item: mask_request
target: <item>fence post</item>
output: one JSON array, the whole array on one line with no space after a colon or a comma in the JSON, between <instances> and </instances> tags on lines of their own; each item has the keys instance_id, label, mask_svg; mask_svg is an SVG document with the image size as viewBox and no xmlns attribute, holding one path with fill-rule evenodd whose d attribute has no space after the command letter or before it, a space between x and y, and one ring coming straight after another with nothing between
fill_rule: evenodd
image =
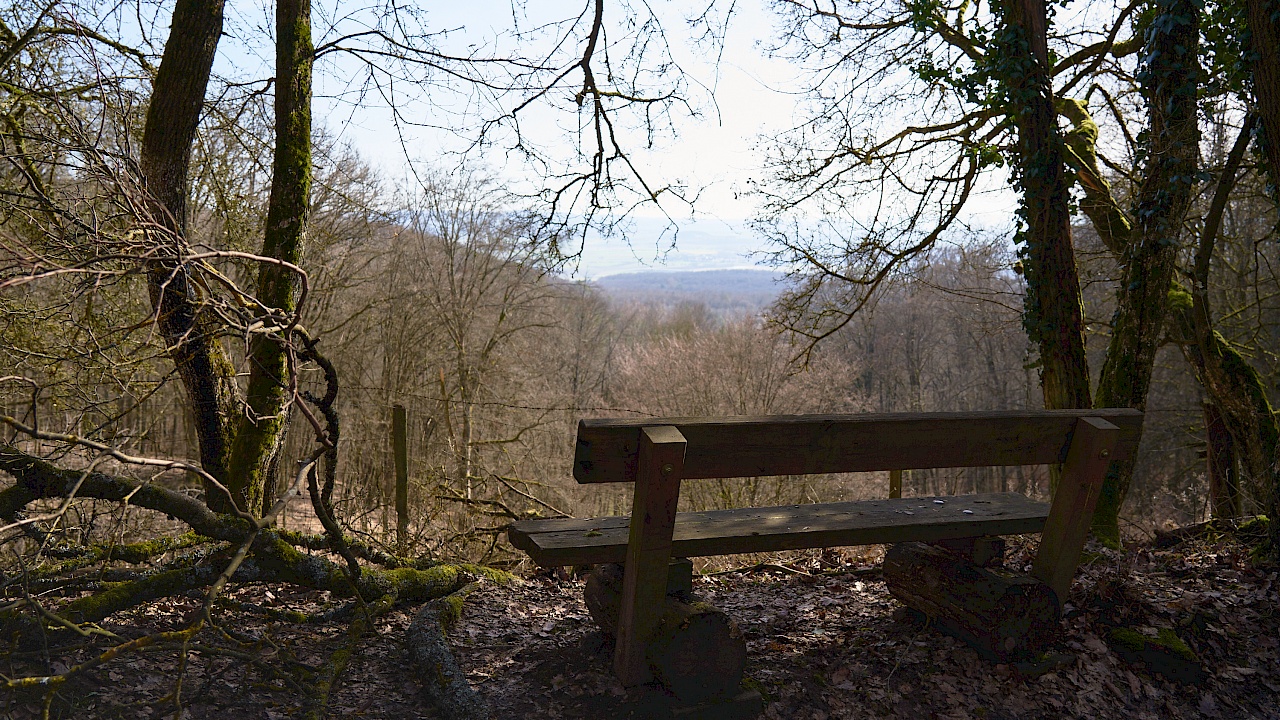
<instances>
[{"instance_id":1,"label":"fence post","mask_svg":"<svg viewBox=\"0 0 1280 720\"><path fill-rule=\"evenodd\" d=\"M395 474L395 491L397 554L403 556L406 550L408 526L408 510L407 493L408 473L407 450L407 427L406 410L403 405L397 404L392 407L392 433Z\"/></svg>"},{"instance_id":2,"label":"fence post","mask_svg":"<svg viewBox=\"0 0 1280 720\"><path fill-rule=\"evenodd\" d=\"M889 493L889 498L902 498L902 470L890 470Z\"/></svg>"}]
</instances>

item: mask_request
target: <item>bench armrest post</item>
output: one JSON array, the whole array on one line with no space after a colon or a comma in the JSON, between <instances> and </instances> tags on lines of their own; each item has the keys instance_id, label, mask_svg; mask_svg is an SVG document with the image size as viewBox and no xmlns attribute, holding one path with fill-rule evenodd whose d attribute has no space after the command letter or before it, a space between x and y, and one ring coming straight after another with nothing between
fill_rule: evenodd
<instances>
[{"instance_id":1,"label":"bench armrest post","mask_svg":"<svg viewBox=\"0 0 1280 720\"><path fill-rule=\"evenodd\" d=\"M1088 535L1092 517L1110 463L1121 433L1119 428L1106 420L1095 417L1082 417L1077 422L1063 468L1062 477L1052 502L1032 572L1033 576L1047 584L1055 593L1060 603L1065 602Z\"/></svg>"},{"instance_id":2,"label":"bench armrest post","mask_svg":"<svg viewBox=\"0 0 1280 720\"><path fill-rule=\"evenodd\" d=\"M639 685L651 679L645 653L664 608L673 531L685 456L686 440L677 428L670 426L643 427L640 433L634 498L619 615L614 663L615 672L625 687Z\"/></svg>"}]
</instances>

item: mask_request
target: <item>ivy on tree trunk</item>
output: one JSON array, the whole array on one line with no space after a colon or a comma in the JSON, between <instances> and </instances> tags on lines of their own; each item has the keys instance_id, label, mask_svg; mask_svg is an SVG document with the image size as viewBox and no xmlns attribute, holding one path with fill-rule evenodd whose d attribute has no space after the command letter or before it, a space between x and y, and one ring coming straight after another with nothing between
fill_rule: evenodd
<instances>
[{"instance_id":1,"label":"ivy on tree trunk","mask_svg":"<svg viewBox=\"0 0 1280 720\"><path fill-rule=\"evenodd\" d=\"M1023 274L1027 284L1023 321L1030 340L1037 346L1040 357L1040 375L1045 408L1054 409L1091 407L1088 367L1085 354L1082 300L1071 237L1068 178L1064 165L1064 143L1058 128L1048 71L1046 8L1042 0L1009 0L1002 8L1006 25L997 52L1005 58L999 71L1017 132L1017 179L1023 194L1021 213L1027 228L1020 235Z\"/></svg>"}]
</instances>

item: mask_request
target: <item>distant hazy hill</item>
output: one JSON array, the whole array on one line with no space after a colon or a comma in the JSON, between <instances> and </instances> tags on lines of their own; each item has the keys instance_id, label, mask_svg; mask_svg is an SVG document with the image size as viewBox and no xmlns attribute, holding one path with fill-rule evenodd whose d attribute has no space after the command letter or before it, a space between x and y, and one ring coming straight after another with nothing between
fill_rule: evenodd
<instances>
[{"instance_id":1,"label":"distant hazy hill","mask_svg":"<svg viewBox=\"0 0 1280 720\"><path fill-rule=\"evenodd\" d=\"M599 278L594 282L612 298L619 302L671 307L686 303L704 303L714 314L723 315L759 312L773 302L780 292L781 286L777 281L779 276L768 270L745 269L698 271L652 271L611 275Z\"/></svg>"}]
</instances>

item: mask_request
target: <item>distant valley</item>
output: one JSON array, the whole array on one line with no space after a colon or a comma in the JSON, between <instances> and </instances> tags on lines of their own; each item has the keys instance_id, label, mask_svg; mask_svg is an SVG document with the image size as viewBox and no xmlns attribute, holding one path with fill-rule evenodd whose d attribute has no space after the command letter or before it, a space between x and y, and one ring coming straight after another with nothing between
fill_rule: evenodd
<instances>
[{"instance_id":1,"label":"distant valley","mask_svg":"<svg viewBox=\"0 0 1280 720\"><path fill-rule=\"evenodd\" d=\"M619 304L633 304L669 309L685 304L705 304L712 313L721 317L757 313L768 307L782 291L781 275L770 270L756 269L722 269L699 271L649 271L609 275L595 279L593 283Z\"/></svg>"}]
</instances>

